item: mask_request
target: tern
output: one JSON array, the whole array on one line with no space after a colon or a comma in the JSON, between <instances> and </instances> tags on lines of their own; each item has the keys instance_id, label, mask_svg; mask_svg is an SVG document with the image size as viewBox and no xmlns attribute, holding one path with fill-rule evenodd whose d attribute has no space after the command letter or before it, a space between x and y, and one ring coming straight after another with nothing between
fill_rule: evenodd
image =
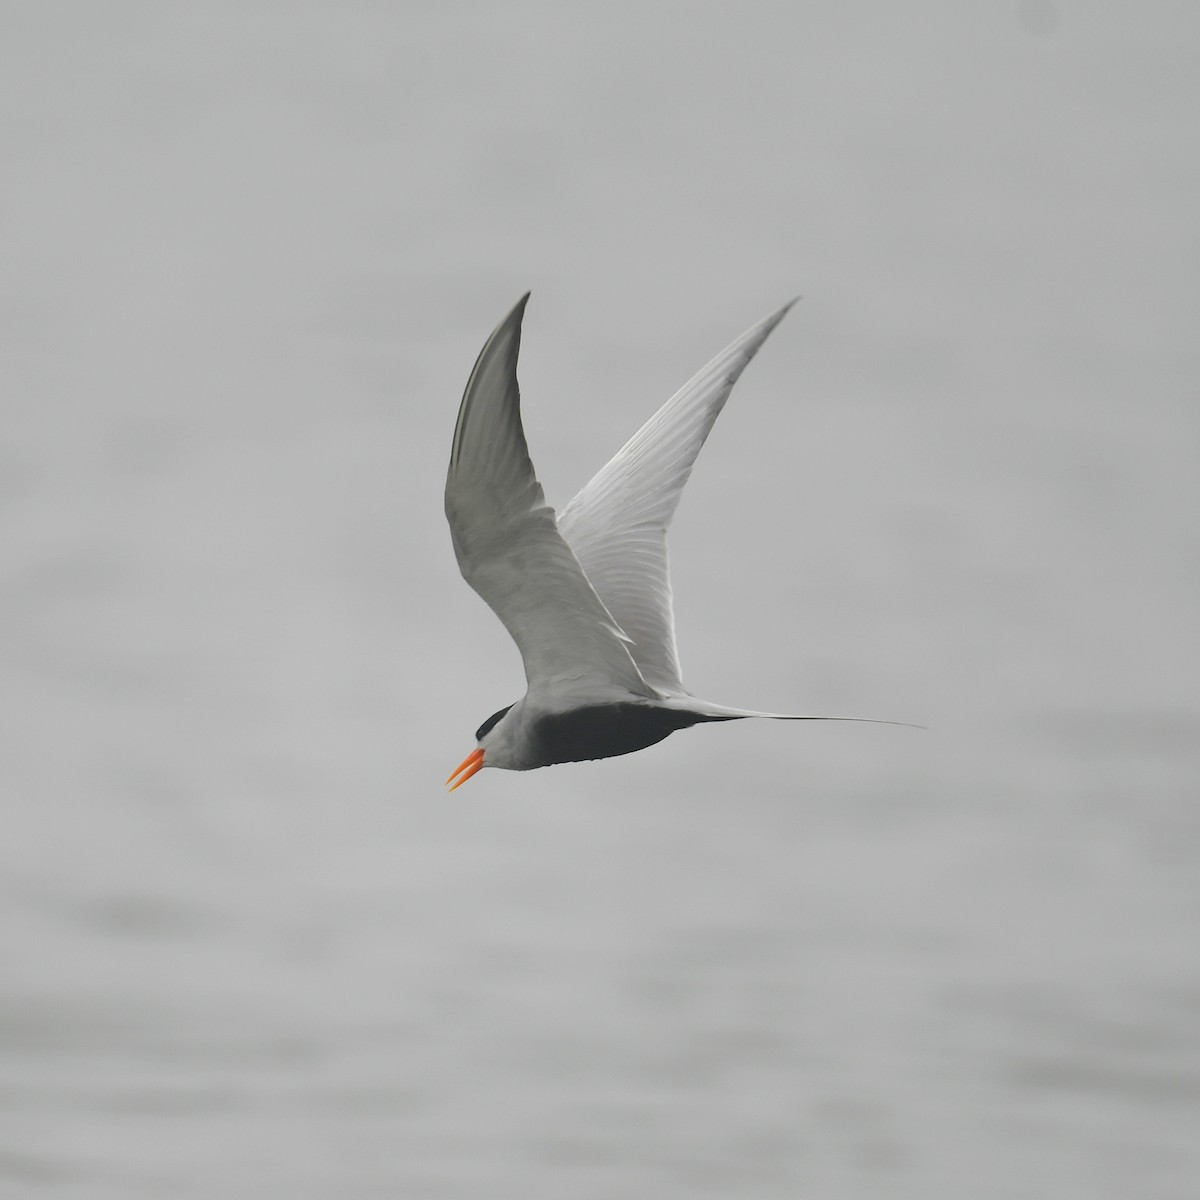
<instances>
[{"instance_id":1,"label":"tern","mask_svg":"<svg viewBox=\"0 0 1200 1200\"><path fill-rule=\"evenodd\" d=\"M454 433L444 503L457 561L464 579L495 612L521 651L527 682L525 697L491 715L475 733L477 745L446 781L452 791L484 767L519 770L627 754L658 743L676 731L701 723L760 718L783 720L866 720L768 713L714 704L691 695L683 686L676 644L666 533L696 458L739 376L795 300L754 325L710 362L659 409L557 516L547 503L529 455L521 417L517 367L527 292L488 338L468 378Z\"/></svg>"}]
</instances>

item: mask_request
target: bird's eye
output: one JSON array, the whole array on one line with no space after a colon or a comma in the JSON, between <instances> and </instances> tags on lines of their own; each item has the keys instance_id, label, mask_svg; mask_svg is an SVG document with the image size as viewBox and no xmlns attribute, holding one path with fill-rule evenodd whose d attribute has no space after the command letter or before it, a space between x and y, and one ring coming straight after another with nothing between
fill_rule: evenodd
<instances>
[{"instance_id":1,"label":"bird's eye","mask_svg":"<svg viewBox=\"0 0 1200 1200\"><path fill-rule=\"evenodd\" d=\"M490 716L479 728L476 732L476 740L481 741L505 715L513 706L509 705Z\"/></svg>"}]
</instances>

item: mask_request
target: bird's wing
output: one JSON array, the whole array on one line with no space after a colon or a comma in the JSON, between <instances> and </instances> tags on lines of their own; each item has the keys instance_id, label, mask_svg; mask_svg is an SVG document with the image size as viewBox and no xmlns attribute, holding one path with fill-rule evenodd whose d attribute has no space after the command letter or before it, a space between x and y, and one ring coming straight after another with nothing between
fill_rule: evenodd
<instances>
[{"instance_id":1,"label":"bird's wing","mask_svg":"<svg viewBox=\"0 0 1200 1200\"><path fill-rule=\"evenodd\" d=\"M530 459L522 424L516 371L526 294L487 340L469 378L458 415L446 485L445 509L459 566L466 580L499 617L520 649L530 690L547 688L600 689L611 686L639 696L653 696L632 659L624 635L592 587L578 561L559 531Z\"/></svg>"},{"instance_id":2,"label":"bird's wing","mask_svg":"<svg viewBox=\"0 0 1200 1200\"><path fill-rule=\"evenodd\" d=\"M559 514L559 528L604 604L632 642L631 653L646 681L664 694L684 695L676 646L666 533L697 455L740 374L790 307L791 303L755 325L724 350L661 407Z\"/></svg>"}]
</instances>

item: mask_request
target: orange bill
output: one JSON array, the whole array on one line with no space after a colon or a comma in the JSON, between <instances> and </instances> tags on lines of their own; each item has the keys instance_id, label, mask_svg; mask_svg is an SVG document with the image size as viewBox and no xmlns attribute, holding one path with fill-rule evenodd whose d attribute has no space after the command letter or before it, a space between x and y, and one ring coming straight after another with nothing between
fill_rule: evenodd
<instances>
[{"instance_id":1,"label":"orange bill","mask_svg":"<svg viewBox=\"0 0 1200 1200\"><path fill-rule=\"evenodd\" d=\"M484 764L484 750L476 747L451 774L445 782L449 784L458 777L449 790L452 791L465 782L481 769Z\"/></svg>"}]
</instances>

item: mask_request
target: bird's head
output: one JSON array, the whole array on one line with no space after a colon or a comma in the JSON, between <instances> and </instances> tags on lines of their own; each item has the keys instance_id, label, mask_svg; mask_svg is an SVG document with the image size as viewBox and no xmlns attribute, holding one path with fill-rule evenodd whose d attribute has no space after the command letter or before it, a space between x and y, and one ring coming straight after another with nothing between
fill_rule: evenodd
<instances>
[{"instance_id":1,"label":"bird's head","mask_svg":"<svg viewBox=\"0 0 1200 1200\"><path fill-rule=\"evenodd\" d=\"M499 760L504 758L503 731L496 729L513 706L509 705L493 714L482 724L476 732L477 747L467 756L446 781L452 791L470 778L485 765L485 758L491 751L491 760L486 765L505 766L505 762Z\"/></svg>"}]
</instances>

